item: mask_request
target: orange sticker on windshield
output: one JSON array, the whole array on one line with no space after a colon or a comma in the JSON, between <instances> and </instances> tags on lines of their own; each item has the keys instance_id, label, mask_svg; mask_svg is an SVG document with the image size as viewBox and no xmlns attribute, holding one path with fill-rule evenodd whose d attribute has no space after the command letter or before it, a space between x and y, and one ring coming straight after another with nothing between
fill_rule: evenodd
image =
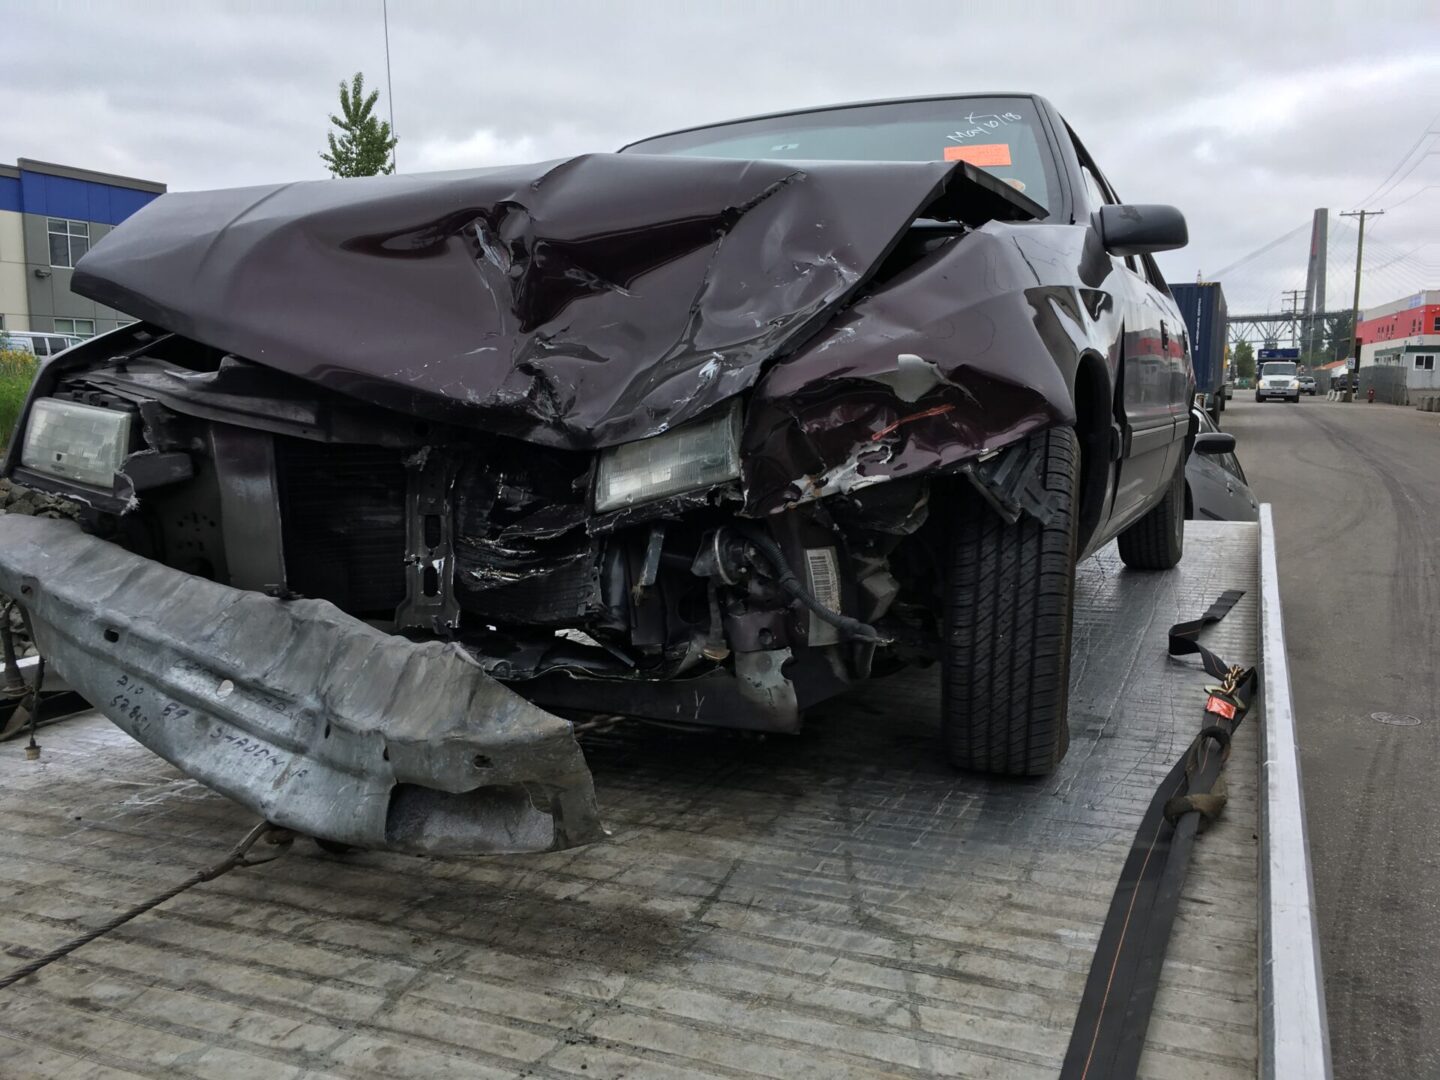
<instances>
[{"instance_id":1,"label":"orange sticker on windshield","mask_svg":"<svg viewBox=\"0 0 1440 1080\"><path fill-rule=\"evenodd\" d=\"M944 151L944 161L964 161L980 167L1007 166L1013 164L1009 144L980 144L971 145L945 146Z\"/></svg>"}]
</instances>

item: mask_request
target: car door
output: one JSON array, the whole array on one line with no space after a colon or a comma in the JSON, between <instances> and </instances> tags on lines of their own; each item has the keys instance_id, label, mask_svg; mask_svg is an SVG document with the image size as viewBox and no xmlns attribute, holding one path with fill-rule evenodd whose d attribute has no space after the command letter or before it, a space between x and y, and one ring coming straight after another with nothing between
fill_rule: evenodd
<instances>
[{"instance_id":1,"label":"car door","mask_svg":"<svg viewBox=\"0 0 1440 1080\"><path fill-rule=\"evenodd\" d=\"M1258 503L1246 482L1243 471L1235 454L1205 455L1192 453L1186 464L1186 478L1189 488L1192 516L1199 519L1245 521L1258 520ZM1219 431L1207 415L1199 413L1196 418L1199 432Z\"/></svg>"},{"instance_id":2,"label":"car door","mask_svg":"<svg viewBox=\"0 0 1440 1080\"><path fill-rule=\"evenodd\" d=\"M1176 469L1181 466L1194 390L1188 330L1152 257L1143 254L1135 260L1139 265L1131 278L1138 297L1134 356L1127 358L1124 424L1129 433L1127 457L1133 496L1131 508L1138 514L1159 501ZM1143 387L1131 393L1127 383L1132 370L1137 372Z\"/></svg>"},{"instance_id":3,"label":"car door","mask_svg":"<svg viewBox=\"0 0 1440 1080\"><path fill-rule=\"evenodd\" d=\"M1242 468L1235 454L1218 455L1216 461L1225 478L1226 489L1229 497L1231 515L1228 520L1255 521L1259 518L1258 501L1249 486Z\"/></svg>"},{"instance_id":4,"label":"car door","mask_svg":"<svg viewBox=\"0 0 1440 1080\"><path fill-rule=\"evenodd\" d=\"M1110 257L1115 271L1109 276L1111 291L1125 321L1117 367L1118 390L1115 405L1115 422L1120 435L1121 451L1111 511L1112 531L1128 524L1158 502L1180 458L1177 443L1177 418L1183 418L1188 405L1183 391L1176 392L1176 372L1188 369L1188 347L1183 337L1184 325L1162 282L1159 291L1147 275L1156 272L1149 257ZM1080 142L1071 133L1092 213L1098 213L1100 205L1120 202Z\"/></svg>"}]
</instances>

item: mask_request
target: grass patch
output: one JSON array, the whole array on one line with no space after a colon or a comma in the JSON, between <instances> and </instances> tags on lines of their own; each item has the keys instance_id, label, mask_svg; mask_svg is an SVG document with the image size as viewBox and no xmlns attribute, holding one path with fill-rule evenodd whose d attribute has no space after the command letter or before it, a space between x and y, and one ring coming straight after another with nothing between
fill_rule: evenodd
<instances>
[{"instance_id":1,"label":"grass patch","mask_svg":"<svg viewBox=\"0 0 1440 1080\"><path fill-rule=\"evenodd\" d=\"M19 418L27 393L36 371L36 357L29 352L18 350L0 350L0 449L7 447Z\"/></svg>"}]
</instances>

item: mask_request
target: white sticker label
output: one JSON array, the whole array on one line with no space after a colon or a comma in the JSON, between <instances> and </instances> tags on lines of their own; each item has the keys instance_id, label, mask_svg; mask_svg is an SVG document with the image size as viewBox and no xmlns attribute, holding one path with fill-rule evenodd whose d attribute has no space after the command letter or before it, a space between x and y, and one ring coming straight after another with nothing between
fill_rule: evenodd
<instances>
[{"instance_id":1,"label":"white sticker label","mask_svg":"<svg viewBox=\"0 0 1440 1080\"><path fill-rule=\"evenodd\" d=\"M806 563L809 589L822 606L839 613L842 609L841 587L836 549L832 547L806 549ZM829 645L839 641L838 630L811 611L810 616L808 639L810 645Z\"/></svg>"}]
</instances>

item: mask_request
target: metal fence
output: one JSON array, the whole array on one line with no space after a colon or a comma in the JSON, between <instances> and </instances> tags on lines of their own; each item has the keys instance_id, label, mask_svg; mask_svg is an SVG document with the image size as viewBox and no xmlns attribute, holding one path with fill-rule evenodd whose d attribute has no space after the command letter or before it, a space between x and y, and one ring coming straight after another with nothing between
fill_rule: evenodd
<instances>
[{"instance_id":1,"label":"metal fence","mask_svg":"<svg viewBox=\"0 0 1440 1080\"><path fill-rule=\"evenodd\" d=\"M1372 365L1359 369L1359 393L1362 398L1366 398L1371 387L1375 392L1375 401L1398 405L1407 405L1411 403L1411 394L1407 384L1407 371L1400 366Z\"/></svg>"}]
</instances>

